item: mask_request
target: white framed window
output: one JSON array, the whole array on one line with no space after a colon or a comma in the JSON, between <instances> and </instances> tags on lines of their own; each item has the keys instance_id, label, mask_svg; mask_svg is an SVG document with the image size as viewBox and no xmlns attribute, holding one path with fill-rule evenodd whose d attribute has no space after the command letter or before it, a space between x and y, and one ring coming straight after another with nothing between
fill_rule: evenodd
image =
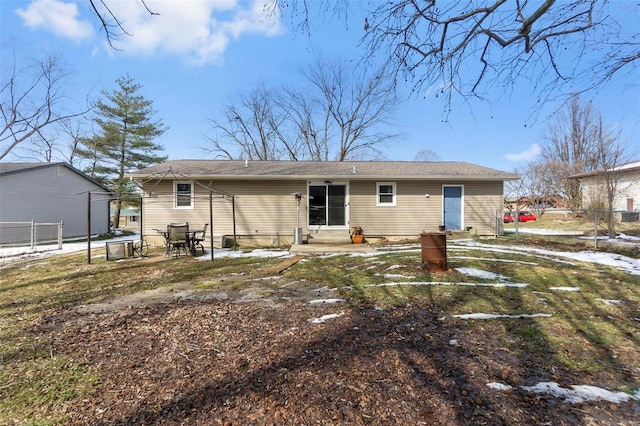
<instances>
[{"instance_id":1,"label":"white framed window","mask_svg":"<svg viewBox=\"0 0 640 426\"><path fill-rule=\"evenodd\" d=\"M193 200L194 196L193 191L193 184L190 182L179 182L177 180L174 184L174 209L193 209Z\"/></svg>"},{"instance_id":2,"label":"white framed window","mask_svg":"<svg viewBox=\"0 0 640 426\"><path fill-rule=\"evenodd\" d=\"M396 182L376 182L376 206L396 206Z\"/></svg>"}]
</instances>

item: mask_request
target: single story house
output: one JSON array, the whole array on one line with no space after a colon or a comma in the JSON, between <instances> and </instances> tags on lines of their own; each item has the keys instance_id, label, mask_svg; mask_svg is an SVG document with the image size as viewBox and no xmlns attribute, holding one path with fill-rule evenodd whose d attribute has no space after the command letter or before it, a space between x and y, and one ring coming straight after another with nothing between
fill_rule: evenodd
<instances>
[{"instance_id":1,"label":"single story house","mask_svg":"<svg viewBox=\"0 0 640 426\"><path fill-rule=\"evenodd\" d=\"M163 242L158 233L173 222L189 222L191 229L199 229L213 218L210 229L215 237L236 235L238 244L273 245L291 244L299 229L309 243L333 236L348 242L351 228L361 227L366 238L382 237L390 239L417 238L423 232L472 229L479 234L494 234L496 212L502 213L504 181L519 179L517 175L464 162L347 161L341 162L220 160L177 160L166 162L131 173L129 177L137 181L143 192L142 206L143 220L141 229L145 239Z\"/></svg>"},{"instance_id":2,"label":"single story house","mask_svg":"<svg viewBox=\"0 0 640 426\"><path fill-rule=\"evenodd\" d=\"M581 185L583 197L583 204L586 208L596 205L606 205L606 174L613 174L612 178L616 183L616 191L613 205L613 209L617 211L632 212L640 210L640 161L634 161L617 166L607 171L600 170L572 175L569 179L578 179Z\"/></svg>"},{"instance_id":3,"label":"single story house","mask_svg":"<svg viewBox=\"0 0 640 426\"><path fill-rule=\"evenodd\" d=\"M115 195L109 188L68 164L63 162L51 163L0 163L0 223L12 222L63 223L63 238L75 237L87 235L89 214L91 221L91 234L100 234L109 232L109 204ZM89 201L91 208L89 212Z\"/></svg>"},{"instance_id":4,"label":"single story house","mask_svg":"<svg viewBox=\"0 0 640 426\"><path fill-rule=\"evenodd\" d=\"M120 229L131 230L135 229L135 230L139 229L140 225L140 210L136 208L127 208L120 210L120 223L119 225ZM112 207L110 220L112 224L114 221L115 211Z\"/></svg>"}]
</instances>

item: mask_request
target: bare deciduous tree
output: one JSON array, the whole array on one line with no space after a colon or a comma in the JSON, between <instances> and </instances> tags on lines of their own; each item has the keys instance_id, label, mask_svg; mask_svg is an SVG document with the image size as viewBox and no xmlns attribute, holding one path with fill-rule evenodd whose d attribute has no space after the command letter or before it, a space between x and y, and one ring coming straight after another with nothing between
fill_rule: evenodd
<instances>
[{"instance_id":1,"label":"bare deciduous tree","mask_svg":"<svg viewBox=\"0 0 640 426\"><path fill-rule=\"evenodd\" d=\"M290 88L284 88L277 100L278 106L284 113L286 124L290 129L289 140L282 143L294 144L297 154L295 159L300 160L326 161L330 159L329 144L330 136L329 132L330 112L324 109L320 114L317 101L308 96L308 92Z\"/></svg>"},{"instance_id":2,"label":"bare deciduous tree","mask_svg":"<svg viewBox=\"0 0 640 426\"><path fill-rule=\"evenodd\" d=\"M98 17L101 26L105 33L105 36L110 47L114 48L113 41L117 40L121 35L132 36L126 29L124 24L112 10L109 6L109 0L89 0L90 8L94 14ZM145 0L138 0L144 7L149 14L153 16L157 16L160 14L155 12L147 6Z\"/></svg>"},{"instance_id":3,"label":"bare deciduous tree","mask_svg":"<svg viewBox=\"0 0 640 426\"><path fill-rule=\"evenodd\" d=\"M557 196L564 200L568 208L576 210L582 207L582 197L579 182L567 178L572 175L596 169L596 156L597 142L595 136L594 124L595 116L590 104L583 104L577 95L571 99L566 111L559 112L554 121L549 124L542 146L541 156L543 161L537 164L537 168L542 167L550 187L555 187Z\"/></svg>"},{"instance_id":4,"label":"bare deciduous tree","mask_svg":"<svg viewBox=\"0 0 640 426\"><path fill-rule=\"evenodd\" d=\"M598 86L625 70L635 71L635 64L640 58L640 32L634 22L621 17L630 6L592 0L546 0L539 2L503 0L481 1L475 0L442 2L433 0L395 0L374 3L364 20L363 53L366 58L382 57L381 63L387 64L395 78L404 78L413 82L415 91L427 87L438 88L449 104L453 94L482 97L486 86L512 87L522 78L534 83L534 91L541 97L535 101L544 101L564 87L569 87L571 93L581 92ZM350 6L347 0L327 2L291 2L287 0L265 0L264 13L277 15L288 9L298 28L310 34L310 21L313 17L312 9L331 18L349 16ZM89 0L105 32L108 42L127 32L123 24L108 6L110 0ZM142 0L138 0L150 15L158 15Z\"/></svg>"},{"instance_id":5,"label":"bare deciduous tree","mask_svg":"<svg viewBox=\"0 0 640 426\"><path fill-rule=\"evenodd\" d=\"M530 164L523 176L528 193L543 197L550 200L563 200L566 206L575 211L584 208L607 211L606 220L609 236L615 236L615 225L613 213L615 209L615 201L618 195L619 165L628 160L629 150L613 132L605 126L602 116L594 110L590 104L582 104L578 96L574 96L568 106L566 111L559 114L554 122L549 125L542 151L542 160ZM590 180L588 193L584 193L580 178L588 176Z\"/></svg>"},{"instance_id":6,"label":"bare deciduous tree","mask_svg":"<svg viewBox=\"0 0 640 426\"><path fill-rule=\"evenodd\" d=\"M0 131L0 160L7 156L14 148L40 134L41 140L47 139L42 132L46 128L67 119L85 114L88 110L75 113L65 113L61 105L64 97L62 90L67 73L64 72L57 58L53 57L37 60L23 67L18 66L15 56L12 56L13 60L12 64L3 63L0 92L0 111L3 121Z\"/></svg>"},{"instance_id":7,"label":"bare deciduous tree","mask_svg":"<svg viewBox=\"0 0 640 426\"><path fill-rule=\"evenodd\" d=\"M379 153L380 147L385 141L397 136L378 131L377 127L385 122L396 103L395 92L387 76L380 71L356 73L354 69L348 69L345 62L339 61L319 60L309 68L306 74L307 80L317 91L318 101L321 107L322 112L328 114L328 125L335 128L337 135L332 138L338 141L335 151L335 160L342 161L349 159L364 158Z\"/></svg>"},{"instance_id":8,"label":"bare deciduous tree","mask_svg":"<svg viewBox=\"0 0 640 426\"><path fill-rule=\"evenodd\" d=\"M22 146L17 155L19 158L24 159L41 162L50 162L54 159L56 151L56 143L59 135L46 135L42 132L38 132L30 138L30 143Z\"/></svg>"},{"instance_id":9,"label":"bare deciduous tree","mask_svg":"<svg viewBox=\"0 0 640 426\"><path fill-rule=\"evenodd\" d=\"M79 156L79 151L83 142L87 137L88 130L85 129L81 120L67 119L61 121L58 126L62 134L66 137L67 141L66 145L61 149L62 156L73 166L77 166Z\"/></svg>"},{"instance_id":10,"label":"bare deciduous tree","mask_svg":"<svg viewBox=\"0 0 640 426\"><path fill-rule=\"evenodd\" d=\"M209 137L210 147L205 149L225 158L242 158L266 160L279 159L324 161L331 160L343 161L350 159L375 157L383 143L396 135L379 131L379 127L390 116L396 103L393 89L384 75L377 73L370 75L349 70L343 61L321 61L317 62L306 71L307 86L303 89L284 87L277 90L262 87L238 96L237 102L226 106L222 119L215 118L209 119L215 134Z\"/></svg>"},{"instance_id":11,"label":"bare deciduous tree","mask_svg":"<svg viewBox=\"0 0 640 426\"><path fill-rule=\"evenodd\" d=\"M414 160L417 161L439 161L441 158L439 154L431 150L427 149L423 149L416 153Z\"/></svg>"},{"instance_id":12,"label":"bare deciduous tree","mask_svg":"<svg viewBox=\"0 0 640 426\"><path fill-rule=\"evenodd\" d=\"M633 63L640 58L639 30L635 24L624 17L626 7L592 0L546 1L537 2L504 0L447 2L403 0L375 3L365 21L363 42L365 58L382 58L397 78L404 78L414 82L414 89L438 88L449 104L452 94L482 97L486 87L513 87L521 78L533 85L542 102L566 86L573 93L588 90L601 84L623 70L635 70ZM348 14L348 2L325 2L324 11L332 15ZM284 0L277 0L284 9L288 3ZM308 14L300 14L302 18L308 20Z\"/></svg>"},{"instance_id":13,"label":"bare deciduous tree","mask_svg":"<svg viewBox=\"0 0 640 426\"><path fill-rule=\"evenodd\" d=\"M620 175L618 167L628 160L627 155L628 150L614 134L604 126L602 117L600 114L594 128L596 143L596 170L600 170L597 176L599 183L596 187L601 199L605 202L606 214L607 231L610 238L615 238L615 222L614 218L615 202L618 196L618 192Z\"/></svg>"},{"instance_id":14,"label":"bare deciduous tree","mask_svg":"<svg viewBox=\"0 0 640 426\"><path fill-rule=\"evenodd\" d=\"M282 120L275 117L276 111L273 92L263 86L246 93L238 95L237 101L224 107L224 119L210 118L209 120L215 135L207 137L211 146L208 151L228 159L239 158L254 160L272 160L280 158L283 151L278 142L278 136L275 129Z\"/></svg>"}]
</instances>

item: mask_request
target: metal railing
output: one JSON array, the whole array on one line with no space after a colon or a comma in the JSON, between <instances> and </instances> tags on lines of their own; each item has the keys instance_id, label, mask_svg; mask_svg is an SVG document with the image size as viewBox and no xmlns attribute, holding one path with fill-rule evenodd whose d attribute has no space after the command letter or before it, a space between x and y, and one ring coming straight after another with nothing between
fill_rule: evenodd
<instances>
[{"instance_id":1,"label":"metal railing","mask_svg":"<svg viewBox=\"0 0 640 426\"><path fill-rule=\"evenodd\" d=\"M57 243L58 249L62 249L63 222L55 223L38 223L33 221L29 222L0 222L0 247L28 246L32 250L36 249L38 245L51 244Z\"/></svg>"}]
</instances>

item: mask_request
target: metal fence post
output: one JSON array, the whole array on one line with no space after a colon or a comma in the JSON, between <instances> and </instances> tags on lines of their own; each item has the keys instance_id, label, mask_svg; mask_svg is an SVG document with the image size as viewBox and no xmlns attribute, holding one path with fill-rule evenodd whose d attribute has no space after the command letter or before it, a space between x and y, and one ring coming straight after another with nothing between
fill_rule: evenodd
<instances>
[{"instance_id":1,"label":"metal fence post","mask_svg":"<svg viewBox=\"0 0 640 426\"><path fill-rule=\"evenodd\" d=\"M594 213L594 248L597 249L598 245L597 240L598 242L598 210L595 210Z\"/></svg>"},{"instance_id":2,"label":"metal fence post","mask_svg":"<svg viewBox=\"0 0 640 426\"><path fill-rule=\"evenodd\" d=\"M58 229L58 249L62 249L63 230L63 222L62 220L59 224Z\"/></svg>"},{"instance_id":3,"label":"metal fence post","mask_svg":"<svg viewBox=\"0 0 640 426\"><path fill-rule=\"evenodd\" d=\"M36 229L35 220L32 219L31 224L30 248L32 251L35 250L36 246Z\"/></svg>"}]
</instances>

